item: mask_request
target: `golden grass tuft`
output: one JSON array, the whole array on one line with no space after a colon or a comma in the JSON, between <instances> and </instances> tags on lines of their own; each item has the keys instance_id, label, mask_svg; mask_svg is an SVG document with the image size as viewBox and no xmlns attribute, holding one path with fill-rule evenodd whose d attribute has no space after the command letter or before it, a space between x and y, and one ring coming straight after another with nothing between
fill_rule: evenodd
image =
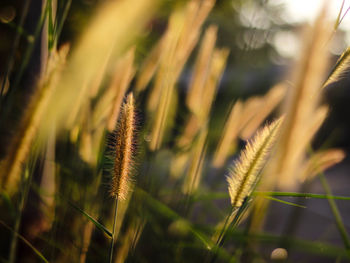
<instances>
[{"instance_id":1,"label":"golden grass tuft","mask_svg":"<svg viewBox=\"0 0 350 263\"><path fill-rule=\"evenodd\" d=\"M342 161L345 157L345 153L343 150L337 149L328 149L330 150L321 151L316 153L309 158L304 164L300 174L301 174L301 179L302 181L311 180L318 174L324 171L334 165Z\"/></svg>"},{"instance_id":2,"label":"golden grass tuft","mask_svg":"<svg viewBox=\"0 0 350 263\"><path fill-rule=\"evenodd\" d=\"M133 153L135 126L135 113L133 93L130 93L122 107L119 122L115 134L115 152L114 161L113 174L110 193L112 197L117 198L124 201L127 197L130 190L131 178L131 171L133 164Z\"/></svg>"},{"instance_id":3,"label":"golden grass tuft","mask_svg":"<svg viewBox=\"0 0 350 263\"><path fill-rule=\"evenodd\" d=\"M227 178L232 207L240 207L245 199L252 191L258 179L258 175L261 170L274 143L282 121L282 118L259 130L251 141L248 141L246 147L241 153L239 159L234 164Z\"/></svg>"}]
</instances>

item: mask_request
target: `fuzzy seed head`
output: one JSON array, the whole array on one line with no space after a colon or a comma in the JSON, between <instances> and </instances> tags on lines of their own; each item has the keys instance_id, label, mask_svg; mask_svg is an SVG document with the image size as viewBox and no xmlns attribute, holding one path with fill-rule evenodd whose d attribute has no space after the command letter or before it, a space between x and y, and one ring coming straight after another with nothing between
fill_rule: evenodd
<instances>
[{"instance_id":1,"label":"fuzzy seed head","mask_svg":"<svg viewBox=\"0 0 350 263\"><path fill-rule=\"evenodd\" d=\"M231 205L235 207L240 207L242 204L245 197L251 193L257 180L260 171L264 165L268 154L270 151L276 139L276 135L283 119L280 119L268 125L267 125L256 133L252 140L247 142L245 149L241 153L239 159L235 162L231 168L227 179L229 192L231 200Z\"/></svg>"},{"instance_id":2,"label":"fuzzy seed head","mask_svg":"<svg viewBox=\"0 0 350 263\"><path fill-rule=\"evenodd\" d=\"M131 179L131 172L133 164L133 146L134 142L135 120L134 98L132 93L130 93L122 107L120 114L119 122L116 130L114 140L115 138L114 154L115 152L114 161L113 174L110 193L112 197L117 198L121 200L126 200L127 196L130 189Z\"/></svg>"}]
</instances>

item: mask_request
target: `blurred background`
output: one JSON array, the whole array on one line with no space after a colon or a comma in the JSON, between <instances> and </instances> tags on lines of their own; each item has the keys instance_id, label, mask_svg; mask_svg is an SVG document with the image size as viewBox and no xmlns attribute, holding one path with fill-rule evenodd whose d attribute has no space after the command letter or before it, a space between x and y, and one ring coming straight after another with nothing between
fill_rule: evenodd
<instances>
[{"instance_id":1,"label":"blurred background","mask_svg":"<svg viewBox=\"0 0 350 263\"><path fill-rule=\"evenodd\" d=\"M319 0L217 0L215 6L205 22L204 28L212 24L218 25L217 47L228 47L230 51L225 70L220 83L217 96L212 109L209 133L212 142L219 140L230 105L238 99L245 100L255 95L263 95L278 82L291 79L291 71L300 55L304 29L311 25L321 8L323 1ZM31 54L26 53L28 45L33 43L33 35L40 34L37 25L41 18L43 2L38 0L2 0L0 4L0 62L1 106L10 103L2 99L6 96L14 96L11 107L1 107L1 109L12 108L11 112L1 112L6 118L1 123L0 146L5 145L22 110L21 105L28 102L39 74L42 70L42 58L48 55L41 49L42 42L37 41L32 46ZM330 106L329 115L314 139L313 144L315 149L334 147L344 149L348 155L350 148L350 77L343 77L337 82L326 87L322 102ZM300 223L296 231L296 236L310 240L325 241L341 246L342 242L333 220L330 208L326 200L308 200L304 204L308 207L302 213ZM70 7L67 11L63 2L57 5L57 16L67 16L57 43L58 47L67 42L74 47L79 37L88 24L97 7L104 0L75 0L70 2ZM164 0L137 39L135 58L136 64L142 63L166 29L169 16L174 7L185 3L185 0ZM343 4L340 23L333 32L330 47L332 66L350 44L350 14L346 14L350 7L350 1L330 0L331 4L331 23L335 23ZM343 161L326 171L333 194L348 196L350 183L350 158L346 157ZM291 207L278 203L273 203L266 228L270 233L280 234L284 229L280 223L295 215ZM197 46L190 56L178 82L179 92L180 114L176 121L183 124L181 112L187 112L181 108L186 96L198 48ZM293 255L290 262L334 262L321 257L304 255L302 252ZM350 231L350 211L348 201L339 201L338 205L344 220L346 229ZM315 180L307 191L315 193L324 193L320 182ZM276 246L267 244L260 253L270 254ZM209 144L208 152L214 152L216 145ZM135 253L130 262L141 262ZM5 156L5 147L0 148L0 157ZM10 83L12 95L8 94ZM141 105L146 102L141 98ZM319 220L315 221L315 215ZM175 129L174 133L180 132ZM227 186L223 185L222 190Z\"/></svg>"}]
</instances>

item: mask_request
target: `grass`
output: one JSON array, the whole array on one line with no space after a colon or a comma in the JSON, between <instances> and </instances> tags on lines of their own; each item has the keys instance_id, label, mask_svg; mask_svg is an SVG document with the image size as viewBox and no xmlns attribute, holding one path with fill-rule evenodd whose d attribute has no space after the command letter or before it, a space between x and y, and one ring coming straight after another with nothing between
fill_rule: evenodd
<instances>
[{"instance_id":1,"label":"grass","mask_svg":"<svg viewBox=\"0 0 350 263\"><path fill-rule=\"evenodd\" d=\"M0 162L0 259L5 262L198 262L243 262L255 259L265 261L270 257L263 249L285 244L289 254L286 263L303 254L307 260L319 255L342 261L349 259L349 240L346 225L334 200L350 201L350 197L333 195L323 171L343 160L346 153L337 147L306 152L328 113L328 107L321 104L323 88L338 81L347 74L349 49L345 51L331 71L327 46L333 33L324 8L310 31L299 62L294 67L292 80L279 82L265 94L247 98L231 97L227 117L215 114L220 100L217 95L230 53L228 48L220 46L220 27L204 23L215 5L214 0L195 0L173 4L166 27L145 56L140 55L140 36L149 25L151 20L164 5L158 1L107 1L99 4L88 25L71 45L61 43L60 39L73 1L46 1L33 32L21 33L28 10L27 1L17 25L12 27L16 32L2 82L0 114L3 149ZM304 240L294 237L295 233L275 235L265 232L264 223L271 212L268 208L271 201L296 209L308 210L307 204L300 204L298 198L328 199L343 247L320 240ZM36 73L31 90L24 92L27 83L25 73L31 69L31 58L42 66ZM295 192L318 179L322 182L326 194ZM225 119L219 139L213 136L212 123L215 118ZM14 54L19 48L19 38L26 42L20 62L14 61ZM335 24L337 29L343 18L344 1ZM190 70L191 74L186 81L186 90L181 89L181 80ZM38 48L48 56L35 58L34 48ZM5 89L6 79L11 84Z\"/></svg>"}]
</instances>

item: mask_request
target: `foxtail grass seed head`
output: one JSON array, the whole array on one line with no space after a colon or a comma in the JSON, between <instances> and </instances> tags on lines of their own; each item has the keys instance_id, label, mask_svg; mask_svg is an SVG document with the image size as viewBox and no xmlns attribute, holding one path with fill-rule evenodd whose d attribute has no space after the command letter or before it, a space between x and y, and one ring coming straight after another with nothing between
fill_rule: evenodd
<instances>
[{"instance_id":1,"label":"foxtail grass seed head","mask_svg":"<svg viewBox=\"0 0 350 263\"><path fill-rule=\"evenodd\" d=\"M131 186L131 173L133 165L134 138L135 128L135 113L133 93L130 93L127 98L125 103L122 106L118 125L117 126L114 137L115 142L114 147L114 163L112 179L110 192L111 196L120 200L126 200L129 191Z\"/></svg>"},{"instance_id":2,"label":"foxtail grass seed head","mask_svg":"<svg viewBox=\"0 0 350 263\"><path fill-rule=\"evenodd\" d=\"M276 135L282 122L282 118L261 129L257 132L252 140L247 142L245 149L241 153L239 158L233 165L227 178L229 194L231 199L231 205L234 207L240 207L245 199L252 191L256 182L257 182L258 175L265 163L267 157L276 139Z\"/></svg>"}]
</instances>

